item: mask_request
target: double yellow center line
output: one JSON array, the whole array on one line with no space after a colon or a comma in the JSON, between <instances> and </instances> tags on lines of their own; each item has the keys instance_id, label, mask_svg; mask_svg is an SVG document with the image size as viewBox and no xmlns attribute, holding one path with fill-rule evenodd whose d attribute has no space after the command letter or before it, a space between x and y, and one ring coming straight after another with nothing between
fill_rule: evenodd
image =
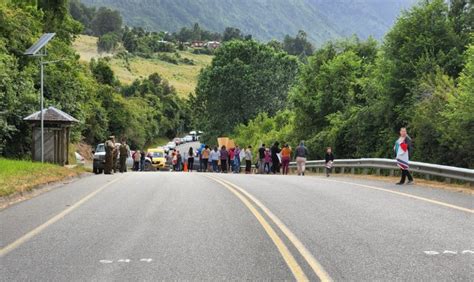
<instances>
[{"instance_id":1,"label":"double yellow center line","mask_svg":"<svg viewBox=\"0 0 474 282\"><path fill-rule=\"evenodd\" d=\"M306 248L303 244L279 218L273 214L270 210L251 194L234 184L221 178L213 176L206 176L222 185L239 198L255 217L262 226L277 248L297 281L308 281L308 278L300 266L283 241L262 214L258 211L257 207L273 222L295 247L321 281L333 281L321 265Z\"/></svg>"}]
</instances>

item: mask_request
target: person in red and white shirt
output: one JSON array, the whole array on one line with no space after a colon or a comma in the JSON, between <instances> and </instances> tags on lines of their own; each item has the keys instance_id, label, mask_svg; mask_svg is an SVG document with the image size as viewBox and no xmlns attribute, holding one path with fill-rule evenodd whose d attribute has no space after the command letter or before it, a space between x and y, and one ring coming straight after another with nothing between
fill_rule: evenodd
<instances>
[{"instance_id":1,"label":"person in red and white shirt","mask_svg":"<svg viewBox=\"0 0 474 282\"><path fill-rule=\"evenodd\" d=\"M394 149L396 156L397 165L401 168L401 178L400 182L396 183L397 185L401 185L405 184L406 178L408 177L408 184L413 184L413 178L409 171L409 158L411 154L412 150L412 143L411 138L407 135L407 131L405 127L400 128L400 137L395 141Z\"/></svg>"}]
</instances>

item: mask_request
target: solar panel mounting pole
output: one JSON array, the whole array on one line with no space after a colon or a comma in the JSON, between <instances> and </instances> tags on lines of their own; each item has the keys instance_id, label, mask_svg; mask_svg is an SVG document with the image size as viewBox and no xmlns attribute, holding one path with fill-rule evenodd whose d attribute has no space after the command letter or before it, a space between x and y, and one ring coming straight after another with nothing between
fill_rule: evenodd
<instances>
[{"instance_id":1,"label":"solar panel mounting pole","mask_svg":"<svg viewBox=\"0 0 474 282\"><path fill-rule=\"evenodd\" d=\"M45 46L55 35L55 33L45 33L29 48L24 52L24 55L31 56L36 57L34 56L40 57L40 105L41 109L40 114L41 139L41 162L44 163L44 65L51 62L44 62L43 57L47 55Z\"/></svg>"},{"instance_id":2,"label":"solar panel mounting pole","mask_svg":"<svg viewBox=\"0 0 474 282\"><path fill-rule=\"evenodd\" d=\"M41 117L40 121L41 133L41 162L44 163L44 71L43 56L41 56L40 59L40 77L41 75L40 82L40 99ZM45 54L47 52L44 52L44 56Z\"/></svg>"}]
</instances>

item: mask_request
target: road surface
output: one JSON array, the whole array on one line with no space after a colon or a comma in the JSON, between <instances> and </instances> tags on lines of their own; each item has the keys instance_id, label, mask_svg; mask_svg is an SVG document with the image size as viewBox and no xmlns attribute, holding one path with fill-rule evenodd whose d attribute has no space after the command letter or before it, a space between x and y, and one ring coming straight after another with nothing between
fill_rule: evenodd
<instances>
[{"instance_id":1,"label":"road surface","mask_svg":"<svg viewBox=\"0 0 474 282\"><path fill-rule=\"evenodd\" d=\"M472 195L414 186L397 187L389 183L341 177L313 177L157 172L130 172L125 174L91 176L67 183L47 193L0 211L1 281L28 280L40 281L99 280L137 281L176 280L320 280L326 281L411 280L440 280L473 281L474 242L473 199Z\"/></svg>"}]
</instances>

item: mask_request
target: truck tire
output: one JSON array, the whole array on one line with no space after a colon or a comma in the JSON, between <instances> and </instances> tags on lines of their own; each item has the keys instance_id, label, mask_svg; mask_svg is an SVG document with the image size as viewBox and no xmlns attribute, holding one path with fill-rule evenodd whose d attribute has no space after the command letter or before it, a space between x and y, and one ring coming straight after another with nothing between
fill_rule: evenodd
<instances>
[{"instance_id":1,"label":"truck tire","mask_svg":"<svg viewBox=\"0 0 474 282\"><path fill-rule=\"evenodd\" d=\"M93 173L95 174L99 174L99 171L97 167L93 167Z\"/></svg>"}]
</instances>

